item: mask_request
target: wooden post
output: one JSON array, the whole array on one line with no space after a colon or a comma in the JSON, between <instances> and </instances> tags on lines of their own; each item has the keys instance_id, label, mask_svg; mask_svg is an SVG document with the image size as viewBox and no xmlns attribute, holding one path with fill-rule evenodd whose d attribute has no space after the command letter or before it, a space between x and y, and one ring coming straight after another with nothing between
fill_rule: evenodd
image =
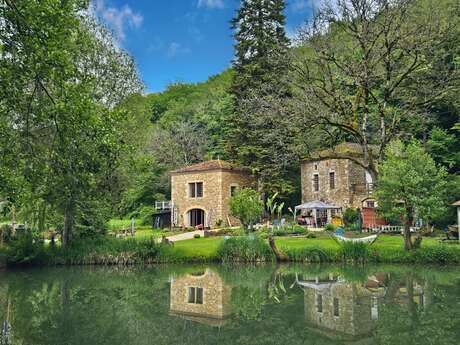
<instances>
[{"instance_id":1,"label":"wooden post","mask_svg":"<svg viewBox=\"0 0 460 345\"><path fill-rule=\"evenodd\" d=\"M135 220L133 217L131 220L131 225L130 229L131 233L131 236L134 237L135 231Z\"/></svg>"},{"instance_id":2,"label":"wooden post","mask_svg":"<svg viewBox=\"0 0 460 345\"><path fill-rule=\"evenodd\" d=\"M454 205L457 209L457 221L458 235L459 243L460 241L460 200L452 204L453 207Z\"/></svg>"},{"instance_id":3,"label":"wooden post","mask_svg":"<svg viewBox=\"0 0 460 345\"><path fill-rule=\"evenodd\" d=\"M458 231L459 237L458 235L459 241L460 243L460 206L457 206L457 217L458 227Z\"/></svg>"}]
</instances>

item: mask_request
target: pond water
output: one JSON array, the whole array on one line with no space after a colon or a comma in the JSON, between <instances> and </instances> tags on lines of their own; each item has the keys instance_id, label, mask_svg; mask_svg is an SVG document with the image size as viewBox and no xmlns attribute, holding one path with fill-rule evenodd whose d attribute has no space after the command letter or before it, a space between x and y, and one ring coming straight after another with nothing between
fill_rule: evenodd
<instances>
[{"instance_id":1,"label":"pond water","mask_svg":"<svg viewBox=\"0 0 460 345\"><path fill-rule=\"evenodd\" d=\"M164 344L277 344L284 345L309 344L460 344L460 268L389 266L372 266L357 268L330 266L289 265L283 266L259 266L161 266L145 268L114 268L94 267L50 268L0 272L0 344L45 345L105 344L109 345Z\"/></svg>"}]
</instances>

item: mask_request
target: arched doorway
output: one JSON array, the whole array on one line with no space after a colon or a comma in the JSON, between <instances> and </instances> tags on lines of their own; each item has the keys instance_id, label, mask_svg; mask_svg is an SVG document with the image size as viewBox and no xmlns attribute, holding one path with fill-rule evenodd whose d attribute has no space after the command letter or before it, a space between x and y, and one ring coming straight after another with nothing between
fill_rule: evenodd
<instances>
[{"instance_id":1,"label":"arched doorway","mask_svg":"<svg viewBox=\"0 0 460 345\"><path fill-rule=\"evenodd\" d=\"M189 211L188 212L189 225L192 227L199 225L205 226L204 221L205 223L205 214L204 210L200 209L193 209Z\"/></svg>"}]
</instances>

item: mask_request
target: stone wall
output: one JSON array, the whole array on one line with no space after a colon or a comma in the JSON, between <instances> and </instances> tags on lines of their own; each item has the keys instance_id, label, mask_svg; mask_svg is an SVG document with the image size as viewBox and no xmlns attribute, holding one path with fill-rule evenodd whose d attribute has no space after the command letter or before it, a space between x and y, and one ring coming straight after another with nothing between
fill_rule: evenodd
<instances>
[{"instance_id":1,"label":"stone wall","mask_svg":"<svg viewBox=\"0 0 460 345\"><path fill-rule=\"evenodd\" d=\"M318 200L334 204L343 208L354 207L361 207L361 202L367 195L365 188L366 182L364 169L352 161L345 159L325 159L316 161L302 161L301 167L302 203L306 202ZM314 191L314 176L317 173L319 177L319 191ZM335 188L330 188L330 172L335 172ZM356 186L361 186L361 191L355 194Z\"/></svg>"},{"instance_id":2,"label":"stone wall","mask_svg":"<svg viewBox=\"0 0 460 345\"><path fill-rule=\"evenodd\" d=\"M331 287L322 289L304 288L305 317L307 322L311 327L333 331L339 337L344 335L353 337L370 334L375 326L375 320L372 319L372 294L356 284L346 283L334 283ZM322 312L318 312L318 295L322 295ZM334 299L338 300L338 315L334 315Z\"/></svg>"},{"instance_id":3,"label":"stone wall","mask_svg":"<svg viewBox=\"0 0 460 345\"><path fill-rule=\"evenodd\" d=\"M236 186L238 190L244 188L251 187L255 187L255 179L249 175L242 172L238 172L222 171L222 220L224 224L228 225L228 218L230 221L232 226L240 225L239 220L234 217L230 215L230 208L229 203L231 196L231 187Z\"/></svg>"},{"instance_id":4,"label":"stone wall","mask_svg":"<svg viewBox=\"0 0 460 345\"><path fill-rule=\"evenodd\" d=\"M174 313L198 316L206 318L222 319L231 314L231 287L227 285L217 273L207 268L204 272L200 272L196 275L189 274L171 279L170 292L170 311ZM188 297L190 287L203 289L203 304L189 303Z\"/></svg>"},{"instance_id":5,"label":"stone wall","mask_svg":"<svg viewBox=\"0 0 460 345\"><path fill-rule=\"evenodd\" d=\"M216 170L211 170L207 171L174 173L171 176L171 199L175 208L177 208L178 216L179 217L177 226L189 227L188 211L192 209L201 209L205 211L205 227L215 227L216 223L221 220L223 225L227 224L227 216L229 216L229 207L230 189L233 184L239 188L249 186L253 183L253 179L247 174L238 171ZM189 184L195 182L203 182L203 197L195 198L189 197ZM238 220L231 218L232 225L239 225Z\"/></svg>"}]
</instances>

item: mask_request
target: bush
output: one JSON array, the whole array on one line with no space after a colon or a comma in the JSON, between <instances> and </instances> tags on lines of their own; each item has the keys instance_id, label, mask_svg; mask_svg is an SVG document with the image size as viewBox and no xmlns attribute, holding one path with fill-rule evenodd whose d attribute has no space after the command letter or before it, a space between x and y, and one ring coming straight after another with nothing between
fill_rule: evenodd
<instances>
[{"instance_id":1,"label":"bush","mask_svg":"<svg viewBox=\"0 0 460 345\"><path fill-rule=\"evenodd\" d=\"M195 239L199 239L201 237L200 234L195 234L194 237Z\"/></svg>"},{"instance_id":2,"label":"bush","mask_svg":"<svg viewBox=\"0 0 460 345\"><path fill-rule=\"evenodd\" d=\"M142 264L170 262L180 261L180 258L175 256L172 251L172 247L155 242L153 238L144 240L128 239L112 239L104 237L100 237L92 240L79 240L73 241L69 247L65 248L59 247L49 248L47 252L46 263L51 264L96 265L119 265Z\"/></svg>"},{"instance_id":3,"label":"bush","mask_svg":"<svg viewBox=\"0 0 460 345\"><path fill-rule=\"evenodd\" d=\"M344 225L348 227L349 226L356 223L358 221L359 217L358 210L357 210L353 208L348 208L344 211L343 216Z\"/></svg>"},{"instance_id":4,"label":"bush","mask_svg":"<svg viewBox=\"0 0 460 345\"><path fill-rule=\"evenodd\" d=\"M13 234L13 229L11 225L9 224L4 224L0 226L0 244L4 244L9 242L12 238Z\"/></svg>"},{"instance_id":5,"label":"bush","mask_svg":"<svg viewBox=\"0 0 460 345\"><path fill-rule=\"evenodd\" d=\"M309 232L306 237L307 238L312 239L317 238L316 234L312 233L314 232Z\"/></svg>"},{"instance_id":6,"label":"bush","mask_svg":"<svg viewBox=\"0 0 460 345\"><path fill-rule=\"evenodd\" d=\"M218 258L223 262L259 262L274 261L274 254L268 244L261 238L254 236L244 236L242 237L236 237L227 239L220 244L217 253Z\"/></svg>"},{"instance_id":7,"label":"bush","mask_svg":"<svg viewBox=\"0 0 460 345\"><path fill-rule=\"evenodd\" d=\"M262 214L264 209L264 204L259 193L253 189L245 188L236 193L236 195L230 198L230 206L231 214L235 217L239 219L245 230L247 230L257 221L258 221Z\"/></svg>"},{"instance_id":8,"label":"bush","mask_svg":"<svg viewBox=\"0 0 460 345\"><path fill-rule=\"evenodd\" d=\"M37 238L31 231L27 230L20 235L12 239L7 249L6 253L8 257L8 261L13 264L28 264L35 263L44 259L45 253L42 241Z\"/></svg>"},{"instance_id":9,"label":"bush","mask_svg":"<svg viewBox=\"0 0 460 345\"><path fill-rule=\"evenodd\" d=\"M332 232L336 230L336 226L332 224L326 224L324 228L326 232L327 231Z\"/></svg>"}]
</instances>

